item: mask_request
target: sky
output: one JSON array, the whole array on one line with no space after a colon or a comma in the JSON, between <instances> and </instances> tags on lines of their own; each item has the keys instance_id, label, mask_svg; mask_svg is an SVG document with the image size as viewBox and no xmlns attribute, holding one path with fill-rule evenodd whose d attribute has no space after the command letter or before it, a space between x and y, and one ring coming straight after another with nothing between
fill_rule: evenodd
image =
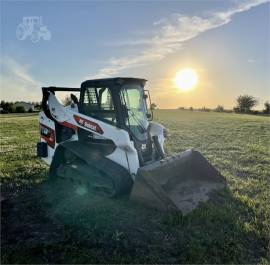
<instances>
[{"instance_id":1,"label":"sky","mask_svg":"<svg viewBox=\"0 0 270 265\"><path fill-rule=\"evenodd\" d=\"M79 87L81 82L88 79L119 76L140 77L148 80L146 88L150 90L152 100L159 108L196 107L214 107L221 105L228 109L234 107L237 96L247 94L255 96L259 102L257 109L263 108L263 103L270 98L270 4L268 0L215 0L210 1L80 1L1 1L1 49L0 53L1 77L0 99L11 101L41 101L41 86L56 86ZM184 68L192 68L198 75L198 84L194 89L184 92L177 88L174 81L175 73ZM42 26L24 21L31 17L42 18Z\"/></svg>"}]
</instances>

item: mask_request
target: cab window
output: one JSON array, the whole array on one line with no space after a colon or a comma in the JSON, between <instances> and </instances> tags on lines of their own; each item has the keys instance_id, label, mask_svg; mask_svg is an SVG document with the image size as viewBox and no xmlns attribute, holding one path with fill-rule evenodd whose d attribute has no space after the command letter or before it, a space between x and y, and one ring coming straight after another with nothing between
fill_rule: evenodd
<instances>
[{"instance_id":1,"label":"cab window","mask_svg":"<svg viewBox=\"0 0 270 265\"><path fill-rule=\"evenodd\" d=\"M111 94L110 90L106 87L89 87L91 88L86 88L83 97L82 109L81 112L86 115L100 120L111 124L115 124L116 122L116 118L115 111Z\"/></svg>"}]
</instances>

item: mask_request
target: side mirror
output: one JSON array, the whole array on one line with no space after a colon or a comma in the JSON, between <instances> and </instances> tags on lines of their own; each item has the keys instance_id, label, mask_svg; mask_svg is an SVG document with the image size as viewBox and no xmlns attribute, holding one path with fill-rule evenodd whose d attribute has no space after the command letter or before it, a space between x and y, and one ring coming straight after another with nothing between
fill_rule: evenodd
<instances>
[{"instance_id":1,"label":"side mirror","mask_svg":"<svg viewBox=\"0 0 270 265\"><path fill-rule=\"evenodd\" d=\"M144 90L144 92L145 92L143 96L145 100L145 101L149 103L149 106L147 107L149 112L146 114L147 119L150 121L154 120L153 119L153 110L151 108L151 99L150 95L149 90ZM148 101L146 100L147 98L148 100Z\"/></svg>"}]
</instances>

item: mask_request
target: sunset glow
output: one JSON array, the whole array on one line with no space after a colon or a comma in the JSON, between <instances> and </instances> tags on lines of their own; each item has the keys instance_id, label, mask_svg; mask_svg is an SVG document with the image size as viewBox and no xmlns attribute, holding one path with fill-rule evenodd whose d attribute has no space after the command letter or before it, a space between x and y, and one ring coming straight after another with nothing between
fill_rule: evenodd
<instances>
[{"instance_id":1,"label":"sunset glow","mask_svg":"<svg viewBox=\"0 0 270 265\"><path fill-rule=\"evenodd\" d=\"M183 91L187 91L190 90L196 86L198 82L198 76L195 70L194 70L190 68L186 68L177 72L175 76L175 84L177 88Z\"/></svg>"}]
</instances>

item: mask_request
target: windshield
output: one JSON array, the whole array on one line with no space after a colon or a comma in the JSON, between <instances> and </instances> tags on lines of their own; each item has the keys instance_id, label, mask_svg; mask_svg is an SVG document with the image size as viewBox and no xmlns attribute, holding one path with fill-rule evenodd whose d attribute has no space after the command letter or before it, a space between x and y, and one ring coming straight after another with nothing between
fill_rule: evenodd
<instances>
[{"instance_id":1,"label":"windshield","mask_svg":"<svg viewBox=\"0 0 270 265\"><path fill-rule=\"evenodd\" d=\"M147 110L145 101L144 96L144 92L142 87L138 85L129 85L123 87L121 92L122 104L126 106L127 108L128 113L128 117L126 121L126 125L129 126L130 129L134 136L140 140L144 140L148 125L148 121L146 116Z\"/></svg>"}]
</instances>

